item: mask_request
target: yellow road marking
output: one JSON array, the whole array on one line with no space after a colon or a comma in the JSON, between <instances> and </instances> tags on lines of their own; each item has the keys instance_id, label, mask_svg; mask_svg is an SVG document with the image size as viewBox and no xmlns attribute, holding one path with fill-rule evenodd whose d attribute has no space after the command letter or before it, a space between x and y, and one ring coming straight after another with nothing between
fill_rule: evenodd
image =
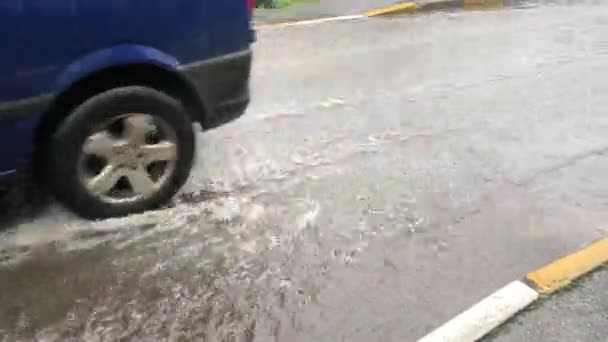
<instances>
[{"instance_id":1,"label":"yellow road marking","mask_svg":"<svg viewBox=\"0 0 608 342\"><path fill-rule=\"evenodd\" d=\"M608 262L608 237L594 243L574 253L562 258L528 274L525 279L536 287L537 291L542 294L549 294L566 286L579 277Z\"/></svg>"},{"instance_id":2,"label":"yellow road marking","mask_svg":"<svg viewBox=\"0 0 608 342\"><path fill-rule=\"evenodd\" d=\"M396 14L401 13L411 13L416 12L417 8L416 3L410 2L404 2L406 3L401 3L380 8L368 11L364 13L365 16L370 17L382 15Z\"/></svg>"}]
</instances>

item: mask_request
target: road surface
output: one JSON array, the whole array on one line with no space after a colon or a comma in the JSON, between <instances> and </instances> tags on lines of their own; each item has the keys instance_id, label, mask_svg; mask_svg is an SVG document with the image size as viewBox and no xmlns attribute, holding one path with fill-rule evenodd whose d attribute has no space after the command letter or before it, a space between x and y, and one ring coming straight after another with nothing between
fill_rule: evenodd
<instances>
[{"instance_id":1,"label":"road surface","mask_svg":"<svg viewBox=\"0 0 608 342\"><path fill-rule=\"evenodd\" d=\"M608 96L608 5L583 4L496 11L439 13L388 19L370 19L259 31L252 84L254 100L247 114L236 122L200 136L197 167L183 194L170 209L100 222L82 221L53 204L38 216L7 212L0 246L0 341L102 341L157 340L182 341L413 341L503 285L537 267L606 234L608 194L608 135Z\"/></svg>"},{"instance_id":2,"label":"road surface","mask_svg":"<svg viewBox=\"0 0 608 342\"><path fill-rule=\"evenodd\" d=\"M602 268L574 284L572 287L546 300L541 301L530 308L483 340L483 342L501 342L536 341L556 342L567 341L592 342L605 340L608 335L608 299L606 295L608 288L608 268Z\"/></svg>"}]
</instances>

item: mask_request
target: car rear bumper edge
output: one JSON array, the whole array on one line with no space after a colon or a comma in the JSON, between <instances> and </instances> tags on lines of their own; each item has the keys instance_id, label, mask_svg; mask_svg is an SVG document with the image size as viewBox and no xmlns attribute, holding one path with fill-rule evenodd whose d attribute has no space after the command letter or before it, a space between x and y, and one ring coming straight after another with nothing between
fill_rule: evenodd
<instances>
[{"instance_id":1,"label":"car rear bumper edge","mask_svg":"<svg viewBox=\"0 0 608 342\"><path fill-rule=\"evenodd\" d=\"M252 53L250 49L241 51L204 61L185 65L180 68L181 73L193 84L206 110L204 117L200 120L204 129L211 129L231 121L241 116L245 111L250 100L249 89L249 83L252 60Z\"/></svg>"}]
</instances>

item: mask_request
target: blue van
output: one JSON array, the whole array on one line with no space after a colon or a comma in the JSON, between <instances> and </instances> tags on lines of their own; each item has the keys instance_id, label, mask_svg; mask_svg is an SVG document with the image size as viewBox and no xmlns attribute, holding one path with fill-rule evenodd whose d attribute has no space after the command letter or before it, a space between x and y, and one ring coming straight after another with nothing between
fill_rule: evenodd
<instances>
[{"instance_id":1,"label":"blue van","mask_svg":"<svg viewBox=\"0 0 608 342\"><path fill-rule=\"evenodd\" d=\"M195 141L192 123L199 123L208 130L237 118L245 111L249 101L249 77L252 57L250 47L255 37L251 26L252 0L1 0L0 5L0 130L0 178L9 179L25 166L32 165L52 194L68 208L87 218L98 218L120 216L157 207L172 198L189 176L195 153Z\"/></svg>"}]
</instances>

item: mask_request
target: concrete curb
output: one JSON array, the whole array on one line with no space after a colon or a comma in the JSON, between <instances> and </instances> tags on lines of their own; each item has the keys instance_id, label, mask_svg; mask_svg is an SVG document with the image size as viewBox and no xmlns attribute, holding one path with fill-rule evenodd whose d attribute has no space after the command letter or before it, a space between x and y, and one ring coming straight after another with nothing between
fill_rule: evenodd
<instances>
[{"instance_id":1,"label":"concrete curb","mask_svg":"<svg viewBox=\"0 0 608 342\"><path fill-rule=\"evenodd\" d=\"M367 11L361 14L330 17L325 17L314 19L291 21L279 23L264 24L262 23L253 25L256 30L272 29L296 26L304 26L337 21L345 21L372 17L387 16L401 14L408 14L453 9L494 9L513 4L513 0L437 0L428 2L403 2Z\"/></svg>"},{"instance_id":2,"label":"concrete curb","mask_svg":"<svg viewBox=\"0 0 608 342\"><path fill-rule=\"evenodd\" d=\"M297 21L280 23L270 24L258 24L254 25L254 29L258 30L275 29L289 27L298 26L302 26L318 24L322 23L340 21L347 21L359 19L366 17L362 15L349 15L347 16L327 17L315 19Z\"/></svg>"},{"instance_id":3,"label":"concrete curb","mask_svg":"<svg viewBox=\"0 0 608 342\"><path fill-rule=\"evenodd\" d=\"M573 281L603 265L608 262L608 238L604 238L588 246L529 273L521 280L515 281L500 289L419 340L418 342L472 342L480 339L541 297L549 295L567 286Z\"/></svg>"},{"instance_id":4,"label":"concrete curb","mask_svg":"<svg viewBox=\"0 0 608 342\"><path fill-rule=\"evenodd\" d=\"M413 13L429 12L441 10L454 9L468 9L472 10L479 9L495 9L504 7L509 0L435 0L437 1L423 2L404 2L371 10L364 13L364 16L371 17Z\"/></svg>"}]
</instances>

